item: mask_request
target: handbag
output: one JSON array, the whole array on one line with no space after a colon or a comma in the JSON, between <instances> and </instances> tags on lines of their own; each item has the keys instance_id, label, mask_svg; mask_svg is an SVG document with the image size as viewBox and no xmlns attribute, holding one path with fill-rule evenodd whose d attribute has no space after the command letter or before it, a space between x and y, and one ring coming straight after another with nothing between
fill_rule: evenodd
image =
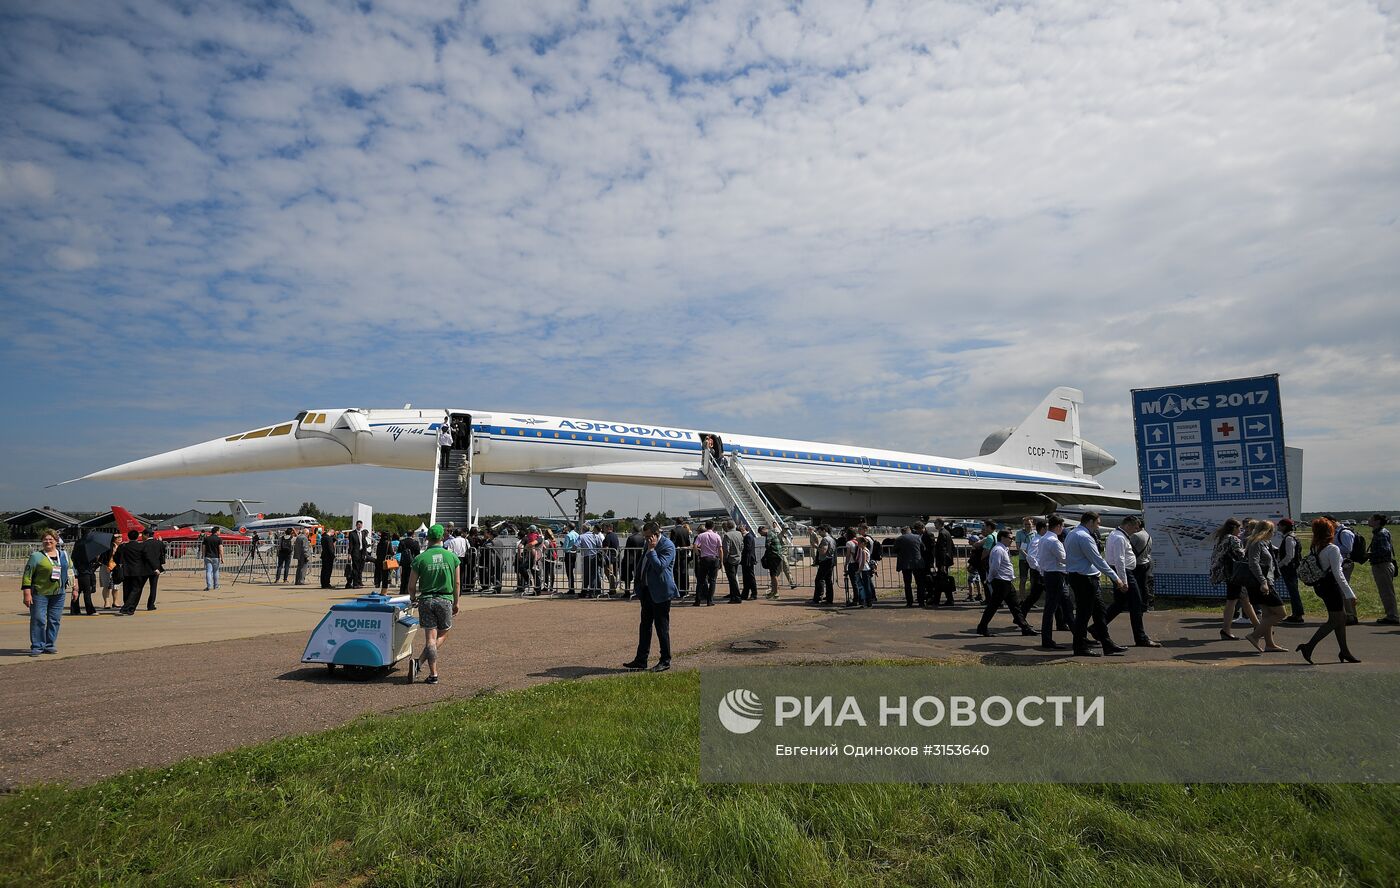
<instances>
[{"instance_id":1,"label":"handbag","mask_svg":"<svg viewBox=\"0 0 1400 888\"><path fill-rule=\"evenodd\" d=\"M385 570L393 570L399 568L400 564L396 557L391 556L385 559L383 566Z\"/></svg>"},{"instance_id":2,"label":"handbag","mask_svg":"<svg viewBox=\"0 0 1400 888\"><path fill-rule=\"evenodd\" d=\"M1246 560L1242 559L1233 563L1230 575L1230 581L1234 584L1247 587L1254 587L1257 583L1256 579Z\"/></svg>"}]
</instances>

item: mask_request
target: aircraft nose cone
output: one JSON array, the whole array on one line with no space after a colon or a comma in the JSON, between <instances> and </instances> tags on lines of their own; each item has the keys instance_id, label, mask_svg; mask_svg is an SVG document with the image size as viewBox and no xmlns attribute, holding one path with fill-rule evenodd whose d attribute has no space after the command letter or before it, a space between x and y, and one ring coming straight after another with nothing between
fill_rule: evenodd
<instances>
[{"instance_id":1,"label":"aircraft nose cone","mask_svg":"<svg viewBox=\"0 0 1400 888\"><path fill-rule=\"evenodd\" d=\"M136 460L98 471L74 480L149 480L177 477L198 476L345 464L352 461L349 449L328 438L299 439L291 432L290 423L256 437L237 436L212 440ZM278 433L285 426L288 431Z\"/></svg>"}]
</instances>

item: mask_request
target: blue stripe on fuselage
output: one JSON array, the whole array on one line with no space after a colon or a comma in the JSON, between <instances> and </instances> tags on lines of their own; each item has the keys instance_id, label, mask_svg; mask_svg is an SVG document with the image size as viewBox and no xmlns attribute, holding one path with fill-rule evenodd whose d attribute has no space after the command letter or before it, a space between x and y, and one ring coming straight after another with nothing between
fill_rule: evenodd
<instances>
[{"instance_id":1,"label":"blue stripe on fuselage","mask_svg":"<svg viewBox=\"0 0 1400 888\"><path fill-rule=\"evenodd\" d=\"M767 462L866 469L894 474L933 475L982 479L1019 481L1094 489L1072 479L1050 479L1004 472L974 470L888 460L871 460L864 464L857 458L818 452L788 451L724 444L724 451ZM643 436L516 428L501 426L473 425L472 432L514 441L538 441L559 444L588 446L639 452L654 450L689 451L699 452L703 446L700 442ZM393 425L415 425L415 423L370 423L371 427ZM427 430L435 430L441 423L430 423Z\"/></svg>"}]
</instances>

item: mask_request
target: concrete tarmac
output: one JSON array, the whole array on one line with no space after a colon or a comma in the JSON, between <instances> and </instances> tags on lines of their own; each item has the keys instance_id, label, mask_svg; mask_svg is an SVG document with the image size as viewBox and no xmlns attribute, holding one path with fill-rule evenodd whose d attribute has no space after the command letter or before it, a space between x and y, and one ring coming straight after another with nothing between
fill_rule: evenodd
<instances>
[{"instance_id":1,"label":"concrete tarmac","mask_svg":"<svg viewBox=\"0 0 1400 888\"><path fill-rule=\"evenodd\" d=\"M350 591L248 586L208 595L194 579L161 590L160 610L128 616L65 616L59 638L60 656L27 657L27 620L5 617L3 717L0 721L0 787L44 781L86 783L136 767L156 767L282 736L312 732L345 723L362 714L409 710L494 689L511 689L547 681L621 673L636 644L637 604L617 601L467 597L441 658L441 685L406 684L406 669L364 682L329 675L323 666L299 663L306 638L331 602L352 596ZM1020 636L1004 611L993 621L993 639L972 633L982 608L966 602L947 610L908 609L888 600L871 610L813 608L801 591L783 591L784 599L693 609L686 600L672 610L675 668L912 658L1072 668L1130 664L1151 668L1309 668L1292 649L1318 625L1280 626L1277 637L1288 653L1258 654L1245 642L1218 639L1218 617L1197 610L1149 613L1148 629L1164 648L1131 648L1122 656L1086 660L1036 649L1038 638ZM1320 669L1400 672L1400 629L1362 625L1349 628L1351 648L1364 662L1358 666L1337 665L1335 640L1324 641L1315 658ZM1130 643L1126 614L1112 624L1119 643Z\"/></svg>"},{"instance_id":2,"label":"concrete tarmac","mask_svg":"<svg viewBox=\"0 0 1400 888\"><path fill-rule=\"evenodd\" d=\"M144 598L133 616L119 616L114 609L99 610L93 615L64 613L57 646L59 658L243 638L290 631L310 631L332 604L374 591L370 588L321 590L316 583L304 586L230 582L231 572L226 571L219 590L204 591L202 575L187 572L166 574L161 578L155 611L146 611ZM29 616L26 610L17 610L0 617L0 667L27 661ZM462 608L472 610L501 606L521 601L511 596L471 596L462 599ZM23 603L16 592L14 604L21 607ZM100 607L101 599L98 594L93 602Z\"/></svg>"}]
</instances>

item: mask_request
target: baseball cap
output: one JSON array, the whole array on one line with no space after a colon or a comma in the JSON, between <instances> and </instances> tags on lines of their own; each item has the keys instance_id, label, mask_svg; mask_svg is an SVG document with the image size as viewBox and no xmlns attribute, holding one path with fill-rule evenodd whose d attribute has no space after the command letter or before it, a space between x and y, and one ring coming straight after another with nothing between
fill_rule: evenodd
<instances>
[{"instance_id":1,"label":"baseball cap","mask_svg":"<svg viewBox=\"0 0 1400 888\"><path fill-rule=\"evenodd\" d=\"M444 535L444 527L440 524L434 524L429 528L428 533L429 538L432 539L441 540Z\"/></svg>"}]
</instances>

